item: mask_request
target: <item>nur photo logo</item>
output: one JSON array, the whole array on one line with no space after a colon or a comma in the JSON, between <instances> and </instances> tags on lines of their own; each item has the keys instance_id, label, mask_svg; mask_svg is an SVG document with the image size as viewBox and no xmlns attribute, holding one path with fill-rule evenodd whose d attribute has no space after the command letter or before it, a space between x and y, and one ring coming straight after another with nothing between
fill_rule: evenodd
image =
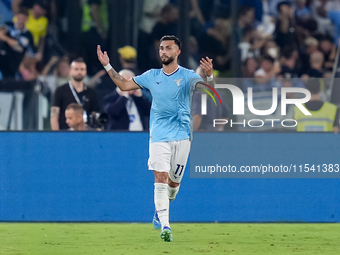
<instances>
[{"instance_id":1,"label":"nur photo logo","mask_svg":"<svg viewBox=\"0 0 340 255\"><path fill-rule=\"evenodd\" d=\"M310 91L304 88L292 87L282 87L280 96L281 116L287 116L287 105L295 105L306 116L311 114L303 104L307 102L311 99L311 95ZM215 89L227 89L231 92L233 100L233 115L245 115L245 95L239 87L229 84L216 84ZM263 110L255 109L253 101L253 88L247 88L247 104L249 112L258 116L265 116L272 115L278 108L278 88L274 87L272 90L272 104L269 109ZM297 121L293 119L264 119L266 120L258 119L251 119L247 121L249 127L262 127L265 121L271 122L271 126L274 127L274 122L280 121L283 127L294 127L297 125ZM213 94L205 88L210 89L218 98L222 106L222 102L220 97L216 90L210 86L204 83L199 83L203 86L198 88L208 93L200 95L202 100L201 107L201 115L207 115L207 94L213 99L216 106L217 104ZM246 122L245 118L242 122L233 122L233 120L221 119L213 119L213 126L220 125L226 125L229 121L231 126L236 124L246 126ZM291 93L299 94L302 96L298 98L288 98ZM293 123L292 125L288 125L287 123ZM254 122L259 124L254 125Z\"/></svg>"},{"instance_id":2,"label":"nur photo logo","mask_svg":"<svg viewBox=\"0 0 340 255\"><path fill-rule=\"evenodd\" d=\"M207 95L208 94L211 97L215 104L216 107L217 105L214 95L210 92L210 91L206 89L207 88L210 89L217 97L222 107L222 101L219 95L215 89L211 86L203 82L200 82L198 83L200 86L196 88L199 89L205 92L208 93L200 95L202 96L202 104L201 113L202 115L206 115L207 113ZM201 87L202 85L203 87Z\"/></svg>"}]
</instances>

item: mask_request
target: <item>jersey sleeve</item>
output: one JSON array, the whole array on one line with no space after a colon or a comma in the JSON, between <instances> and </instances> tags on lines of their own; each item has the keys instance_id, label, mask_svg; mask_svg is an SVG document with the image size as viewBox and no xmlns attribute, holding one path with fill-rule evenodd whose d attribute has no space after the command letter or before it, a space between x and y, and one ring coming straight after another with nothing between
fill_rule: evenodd
<instances>
[{"instance_id":1,"label":"jersey sleeve","mask_svg":"<svg viewBox=\"0 0 340 255\"><path fill-rule=\"evenodd\" d=\"M204 82L203 78L199 75L193 71L191 71L192 73L190 75L190 87L194 89L196 88L196 84L199 82Z\"/></svg>"},{"instance_id":2,"label":"jersey sleeve","mask_svg":"<svg viewBox=\"0 0 340 255\"><path fill-rule=\"evenodd\" d=\"M152 70L148 70L150 71L147 71L140 75L134 77L133 79L136 84L142 88L144 88L149 89L149 85L152 77Z\"/></svg>"},{"instance_id":3,"label":"jersey sleeve","mask_svg":"<svg viewBox=\"0 0 340 255\"><path fill-rule=\"evenodd\" d=\"M193 94L192 102L191 113L192 116L197 115L201 115L201 94L199 92L195 91Z\"/></svg>"}]
</instances>

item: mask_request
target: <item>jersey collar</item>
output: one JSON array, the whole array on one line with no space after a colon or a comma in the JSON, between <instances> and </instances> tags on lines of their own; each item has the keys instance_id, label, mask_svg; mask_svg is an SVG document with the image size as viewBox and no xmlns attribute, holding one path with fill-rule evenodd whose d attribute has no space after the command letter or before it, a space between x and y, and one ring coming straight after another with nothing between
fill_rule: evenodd
<instances>
[{"instance_id":1,"label":"jersey collar","mask_svg":"<svg viewBox=\"0 0 340 255\"><path fill-rule=\"evenodd\" d=\"M174 72L167 74L169 73L164 72L163 67L162 69L163 73L168 76L170 76L178 71L180 66L178 64L178 66L175 71L172 71Z\"/></svg>"}]
</instances>

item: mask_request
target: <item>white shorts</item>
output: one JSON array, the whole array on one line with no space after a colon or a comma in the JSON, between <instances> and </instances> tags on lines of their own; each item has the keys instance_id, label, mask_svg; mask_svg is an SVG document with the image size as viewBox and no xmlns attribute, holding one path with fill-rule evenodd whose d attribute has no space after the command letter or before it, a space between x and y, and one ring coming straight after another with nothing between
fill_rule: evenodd
<instances>
[{"instance_id":1,"label":"white shorts","mask_svg":"<svg viewBox=\"0 0 340 255\"><path fill-rule=\"evenodd\" d=\"M184 174L190 149L191 143L189 139L185 139L185 140L165 142L160 142L150 143L149 148L149 155L148 166L150 170L161 172L169 172L169 177L173 182L180 183Z\"/></svg>"}]
</instances>

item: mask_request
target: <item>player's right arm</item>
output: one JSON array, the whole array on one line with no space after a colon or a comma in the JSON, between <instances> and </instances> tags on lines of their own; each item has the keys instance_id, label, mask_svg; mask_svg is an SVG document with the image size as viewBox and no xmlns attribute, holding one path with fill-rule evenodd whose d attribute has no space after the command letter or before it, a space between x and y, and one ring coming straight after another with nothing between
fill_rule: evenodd
<instances>
[{"instance_id":1,"label":"player's right arm","mask_svg":"<svg viewBox=\"0 0 340 255\"><path fill-rule=\"evenodd\" d=\"M50 119L51 127L52 130L56 131L60 129L59 124L59 120L60 108L55 106L52 106L51 109L51 115Z\"/></svg>"},{"instance_id":2,"label":"player's right arm","mask_svg":"<svg viewBox=\"0 0 340 255\"><path fill-rule=\"evenodd\" d=\"M133 79L128 80L123 77L119 74L111 67L109 70L107 70L108 73L113 82L121 89L119 90L126 91L140 89L141 87L135 83ZM97 52L98 58L101 63L104 67L108 65L109 63L109 58L106 51L104 51L104 54L101 50L101 48L98 44L97 48Z\"/></svg>"}]
</instances>

